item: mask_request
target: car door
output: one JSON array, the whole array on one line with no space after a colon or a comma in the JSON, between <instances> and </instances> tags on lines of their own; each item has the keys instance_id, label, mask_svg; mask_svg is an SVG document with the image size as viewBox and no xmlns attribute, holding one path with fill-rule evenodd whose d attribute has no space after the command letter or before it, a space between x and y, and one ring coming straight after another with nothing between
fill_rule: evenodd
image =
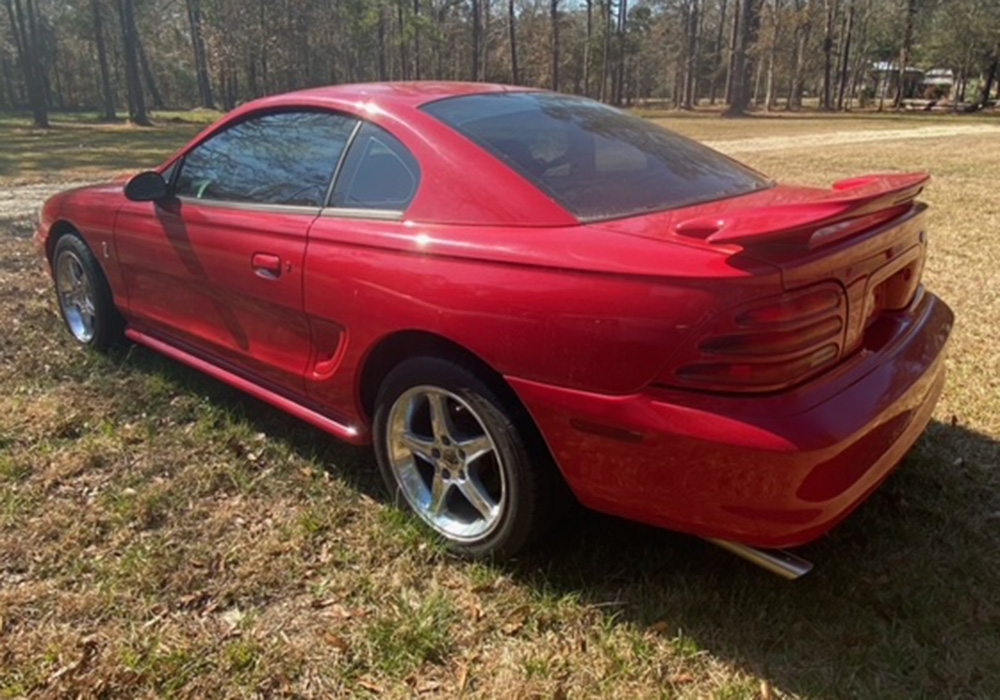
<instances>
[{"instance_id":1,"label":"car door","mask_svg":"<svg viewBox=\"0 0 1000 700\"><path fill-rule=\"evenodd\" d=\"M352 117L327 111L305 110L255 113L196 145L170 169L172 197L161 203L128 202L120 211L116 225L116 246L128 296L128 311L132 323L255 375L275 385L299 392L304 391L302 377L311 352L310 328L303 309L303 272L307 233L326 198L331 180L358 121Z\"/></svg>"},{"instance_id":2,"label":"car door","mask_svg":"<svg viewBox=\"0 0 1000 700\"><path fill-rule=\"evenodd\" d=\"M392 290L393 280L382 278L379 242L387 237L396 239L412 237L415 232L404 220L405 211L415 196L420 182L420 165L404 144L382 127L363 121L340 168L329 203L310 230L305 291L305 311L311 322L316 349L315 362L306 373L306 388L310 397L326 406L351 406L355 389L351 369L344 363L358 360L346 352L349 337L354 347L365 348L380 331L378 320L372 316L373 301L389 295L407 304L405 291Z\"/></svg>"}]
</instances>

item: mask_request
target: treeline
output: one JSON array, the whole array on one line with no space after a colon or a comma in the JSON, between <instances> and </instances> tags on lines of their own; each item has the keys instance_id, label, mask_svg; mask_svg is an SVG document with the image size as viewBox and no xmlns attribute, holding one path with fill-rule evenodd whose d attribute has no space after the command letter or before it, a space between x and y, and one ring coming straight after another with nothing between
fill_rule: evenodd
<instances>
[{"instance_id":1,"label":"treeline","mask_svg":"<svg viewBox=\"0 0 1000 700\"><path fill-rule=\"evenodd\" d=\"M375 80L443 79L506 82L584 94L620 105L656 98L683 109L706 103L724 104L732 115L752 109L798 109L806 96L817 98L821 109L847 109L866 104L898 108L923 85L899 66L944 69L951 72L934 94L977 107L991 100L1000 60L1000 0L0 0L0 109L30 109L38 126L46 126L48 110L99 109L106 120L116 119L123 106L132 122L148 124L148 109L211 107L227 109L253 97L316 85Z\"/></svg>"}]
</instances>

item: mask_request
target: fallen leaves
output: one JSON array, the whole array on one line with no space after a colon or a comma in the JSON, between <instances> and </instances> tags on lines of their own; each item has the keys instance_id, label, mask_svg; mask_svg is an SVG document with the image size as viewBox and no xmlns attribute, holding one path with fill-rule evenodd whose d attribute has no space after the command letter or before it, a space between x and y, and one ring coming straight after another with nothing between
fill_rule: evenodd
<instances>
[{"instance_id":1,"label":"fallen leaves","mask_svg":"<svg viewBox=\"0 0 1000 700\"><path fill-rule=\"evenodd\" d=\"M73 662L60 668L48 677L48 683L53 684L65 676L81 671L85 671L93 659L97 652L97 641L91 637L83 639L80 643L81 654L79 658Z\"/></svg>"},{"instance_id":2,"label":"fallen leaves","mask_svg":"<svg viewBox=\"0 0 1000 700\"><path fill-rule=\"evenodd\" d=\"M508 614L501 628L504 634L511 636L518 634L525 626L528 620L531 610L531 606L525 604L518 607Z\"/></svg>"},{"instance_id":3,"label":"fallen leaves","mask_svg":"<svg viewBox=\"0 0 1000 700\"><path fill-rule=\"evenodd\" d=\"M327 644L341 652L345 653L350 650L351 646L345 637L329 631L325 631L323 636Z\"/></svg>"},{"instance_id":4,"label":"fallen leaves","mask_svg":"<svg viewBox=\"0 0 1000 700\"><path fill-rule=\"evenodd\" d=\"M378 695L382 694L383 688L381 685L367 678L362 678L356 682L359 687L372 693Z\"/></svg>"},{"instance_id":5,"label":"fallen leaves","mask_svg":"<svg viewBox=\"0 0 1000 700\"><path fill-rule=\"evenodd\" d=\"M655 634L666 637L669 637L670 629L669 623L665 620L661 620L650 625L649 630Z\"/></svg>"}]
</instances>

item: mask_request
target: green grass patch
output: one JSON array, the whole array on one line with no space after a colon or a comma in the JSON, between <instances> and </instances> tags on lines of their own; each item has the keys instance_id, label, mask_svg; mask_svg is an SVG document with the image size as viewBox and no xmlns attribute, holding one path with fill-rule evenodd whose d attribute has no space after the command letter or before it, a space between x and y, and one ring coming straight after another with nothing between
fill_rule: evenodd
<instances>
[{"instance_id":1,"label":"green grass patch","mask_svg":"<svg viewBox=\"0 0 1000 700\"><path fill-rule=\"evenodd\" d=\"M98 179L122 172L155 167L207 125L222 115L216 112L196 110L189 112L171 112L153 113L154 127L136 127L123 122L109 124L98 121L96 113L53 113L49 129L34 129L28 116L0 112L0 182L25 183L59 180Z\"/></svg>"}]
</instances>

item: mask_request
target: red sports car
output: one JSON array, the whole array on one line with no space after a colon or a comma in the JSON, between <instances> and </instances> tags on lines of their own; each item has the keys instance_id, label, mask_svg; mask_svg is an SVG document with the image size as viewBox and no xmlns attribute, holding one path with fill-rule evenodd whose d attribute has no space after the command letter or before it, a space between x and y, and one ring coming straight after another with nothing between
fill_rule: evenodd
<instances>
[{"instance_id":1,"label":"red sports car","mask_svg":"<svg viewBox=\"0 0 1000 700\"><path fill-rule=\"evenodd\" d=\"M230 112L157 169L122 182L82 188L55 195L44 207L36 243L52 269L62 315L77 342L101 350L122 334L261 398L351 443L372 443L389 490L458 551L474 555L510 556L541 532L570 492L589 508L706 537L788 576L803 573L808 564L774 549L804 544L831 529L883 481L925 428L944 382L943 352L953 320L949 308L920 284L927 246L925 206L915 201L928 177L923 174L870 175L837 182L829 189L780 185L725 156L637 117L580 97L486 84L400 83L326 87L261 99Z\"/></svg>"}]
</instances>

